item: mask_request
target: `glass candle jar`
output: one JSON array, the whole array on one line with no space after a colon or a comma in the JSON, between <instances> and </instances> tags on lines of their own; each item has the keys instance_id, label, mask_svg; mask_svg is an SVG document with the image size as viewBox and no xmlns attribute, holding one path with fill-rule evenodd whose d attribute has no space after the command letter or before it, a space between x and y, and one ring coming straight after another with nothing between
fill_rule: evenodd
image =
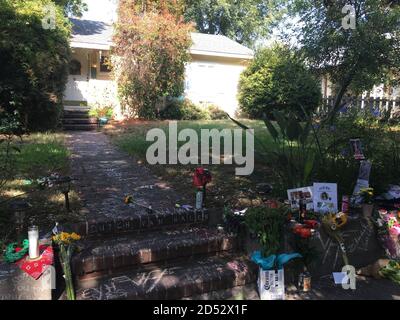
<instances>
[{"instance_id":1,"label":"glass candle jar","mask_svg":"<svg viewBox=\"0 0 400 320\"><path fill-rule=\"evenodd\" d=\"M29 251L29 258L31 259L35 259L39 257L39 230L37 226L32 226L28 228Z\"/></svg>"}]
</instances>

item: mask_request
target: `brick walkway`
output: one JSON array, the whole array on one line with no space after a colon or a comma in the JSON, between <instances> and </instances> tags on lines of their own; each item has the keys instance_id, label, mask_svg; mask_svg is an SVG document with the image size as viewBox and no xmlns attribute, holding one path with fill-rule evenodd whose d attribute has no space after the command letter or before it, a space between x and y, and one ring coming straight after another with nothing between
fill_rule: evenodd
<instances>
[{"instance_id":1,"label":"brick walkway","mask_svg":"<svg viewBox=\"0 0 400 320\"><path fill-rule=\"evenodd\" d=\"M97 218L112 218L128 216L134 211L122 201L126 195L133 195L136 202L145 206L150 206L156 210L167 211L173 209L175 204L179 199L178 195L163 181L152 175L146 167L138 164L134 159L119 151L109 142L107 136L100 132L89 131L85 132L68 132L67 137L67 146L71 153L71 169L73 178L77 179L76 184L79 195L82 200L83 207L88 219Z\"/></svg>"}]
</instances>

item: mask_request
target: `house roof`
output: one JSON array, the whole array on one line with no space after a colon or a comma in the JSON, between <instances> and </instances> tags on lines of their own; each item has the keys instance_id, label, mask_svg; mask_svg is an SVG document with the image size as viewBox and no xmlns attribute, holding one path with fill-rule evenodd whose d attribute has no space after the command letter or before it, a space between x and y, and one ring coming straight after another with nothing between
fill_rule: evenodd
<instances>
[{"instance_id":1,"label":"house roof","mask_svg":"<svg viewBox=\"0 0 400 320\"><path fill-rule=\"evenodd\" d=\"M71 18L72 26L72 33L71 46L77 48L87 48L104 50L108 50L112 45L113 26L104 22L98 21L75 19ZM191 33L193 44L190 50L191 54L197 54L201 55L227 57L247 59L252 59L254 54L252 50L222 35L214 35L198 33Z\"/></svg>"},{"instance_id":2,"label":"house roof","mask_svg":"<svg viewBox=\"0 0 400 320\"><path fill-rule=\"evenodd\" d=\"M113 27L109 24L99 21L86 20L74 19L71 18L72 26L72 34L71 45L72 47L97 49L108 50L112 44Z\"/></svg>"},{"instance_id":3,"label":"house roof","mask_svg":"<svg viewBox=\"0 0 400 320\"><path fill-rule=\"evenodd\" d=\"M222 56L227 56L247 58L252 58L254 54L252 50L232 40L225 36L221 35L217 35L197 33L191 33L193 43L191 49L190 49L192 53L211 55Z\"/></svg>"}]
</instances>

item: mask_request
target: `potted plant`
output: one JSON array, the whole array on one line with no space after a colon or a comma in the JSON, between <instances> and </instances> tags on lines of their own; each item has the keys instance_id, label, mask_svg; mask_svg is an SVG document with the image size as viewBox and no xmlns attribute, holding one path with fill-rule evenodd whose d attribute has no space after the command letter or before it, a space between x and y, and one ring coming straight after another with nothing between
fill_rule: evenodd
<instances>
[{"instance_id":1,"label":"potted plant","mask_svg":"<svg viewBox=\"0 0 400 320\"><path fill-rule=\"evenodd\" d=\"M247 210L245 217L245 223L251 232L257 236L261 249L260 251L254 251L251 257L253 261L259 265L258 282L258 289L261 300L281 300L285 299L284 273L282 257L287 255L279 255L282 243L284 225L286 218L286 210L282 208L254 207Z\"/></svg>"},{"instance_id":2,"label":"potted plant","mask_svg":"<svg viewBox=\"0 0 400 320\"><path fill-rule=\"evenodd\" d=\"M281 208L254 207L247 210L245 217L245 223L251 233L256 235L260 243L262 256L267 257L278 254L281 246L283 228L286 218L286 212Z\"/></svg>"},{"instance_id":3,"label":"potted plant","mask_svg":"<svg viewBox=\"0 0 400 320\"><path fill-rule=\"evenodd\" d=\"M113 118L114 111L112 107L107 106L101 107L103 106L98 106L91 109L90 108L89 114L92 118L93 117L97 118L100 125L102 125L107 124L109 120Z\"/></svg>"},{"instance_id":4,"label":"potted plant","mask_svg":"<svg viewBox=\"0 0 400 320\"><path fill-rule=\"evenodd\" d=\"M374 195L374 189L372 188L362 188L359 193L359 194L362 199L362 208L363 216L366 218L370 218L372 215L374 207L373 201Z\"/></svg>"}]
</instances>

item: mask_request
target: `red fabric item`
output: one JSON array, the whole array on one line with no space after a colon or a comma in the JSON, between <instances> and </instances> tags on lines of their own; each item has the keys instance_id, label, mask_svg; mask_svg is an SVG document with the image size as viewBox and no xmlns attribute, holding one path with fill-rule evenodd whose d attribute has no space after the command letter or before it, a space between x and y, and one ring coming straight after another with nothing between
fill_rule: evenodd
<instances>
[{"instance_id":1,"label":"red fabric item","mask_svg":"<svg viewBox=\"0 0 400 320\"><path fill-rule=\"evenodd\" d=\"M193 185L196 187L202 187L211 182L213 180L209 171L201 167L198 168L197 167L193 176Z\"/></svg>"},{"instance_id":2,"label":"red fabric item","mask_svg":"<svg viewBox=\"0 0 400 320\"><path fill-rule=\"evenodd\" d=\"M40 245L39 250L41 253L40 259L33 261L29 261L29 257L28 255L15 263L20 267L20 269L24 271L37 281L40 277L49 266L53 264L54 256L53 250L52 246Z\"/></svg>"},{"instance_id":3,"label":"red fabric item","mask_svg":"<svg viewBox=\"0 0 400 320\"><path fill-rule=\"evenodd\" d=\"M304 220L304 224L309 227L313 229L316 229L319 225L318 221L314 220Z\"/></svg>"},{"instance_id":4,"label":"red fabric item","mask_svg":"<svg viewBox=\"0 0 400 320\"><path fill-rule=\"evenodd\" d=\"M274 200L267 200L266 203L268 208L270 208L274 209L279 208L279 204L278 201Z\"/></svg>"},{"instance_id":5,"label":"red fabric item","mask_svg":"<svg viewBox=\"0 0 400 320\"><path fill-rule=\"evenodd\" d=\"M301 224L297 225L293 228L293 232L298 235L302 238L306 239L311 237L312 233L310 228L306 226L300 225Z\"/></svg>"}]
</instances>

